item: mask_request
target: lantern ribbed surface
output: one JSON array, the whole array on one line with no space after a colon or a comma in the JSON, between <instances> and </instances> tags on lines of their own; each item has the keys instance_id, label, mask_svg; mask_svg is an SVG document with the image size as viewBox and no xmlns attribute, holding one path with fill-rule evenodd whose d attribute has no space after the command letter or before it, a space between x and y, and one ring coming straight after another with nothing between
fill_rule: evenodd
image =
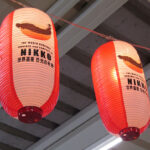
<instances>
[{"instance_id":1,"label":"lantern ribbed surface","mask_svg":"<svg viewBox=\"0 0 150 150\"><path fill-rule=\"evenodd\" d=\"M0 33L0 49L1 65L0 72L1 76L0 81L0 97L2 105L5 111L10 115L14 117L18 117L18 111L21 110L34 112L34 116L37 111L37 117L39 114L43 117L49 114L53 109L56 105L59 93L59 60L58 53L57 40L54 25L52 21L47 14L37 9L33 8L22 8L14 11L7 16L2 23ZM30 119L29 123L33 122ZM24 113L24 118L26 117Z\"/></svg>"},{"instance_id":2,"label":"lantern ribbed surface","mask_svg":"<svg viewBox=\"0 0 150 150\"><path fill-rule=\"evenodd\" d=\"M139 134L143 132L148 125L149 119L149 112L150 114L149 106L150 106L147 88L142 66L138 55L134 47L126 42L120 41L112 41L114 42L109 42L99 47L94 54L92 58L91 67L93 83L97 102L101 118L106 128L110 133L118 135L123 136L125 135L124 140L129 140L136 139L139 135Z\"/></svg>"}]
</instances>

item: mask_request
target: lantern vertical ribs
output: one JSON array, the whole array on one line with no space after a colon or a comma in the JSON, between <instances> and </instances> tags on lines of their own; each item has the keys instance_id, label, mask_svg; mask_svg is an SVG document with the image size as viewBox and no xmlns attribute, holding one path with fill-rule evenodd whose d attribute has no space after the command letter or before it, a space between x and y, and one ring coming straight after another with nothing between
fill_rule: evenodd
<instances>
[{"instance_id":1,"label":"lantern vertical ribs","mask_svg":"<svg viewBox=\"0 0 150 150\"><path fill-rule=\"evenodd\" d=\"M33 8L22 8L16 10L8 15L2 23L1 28L0 34L1 50L1 58L2 58L0 71L2 76L0 80L0 94L1 102L4 109L7 113L13 117L17 118L22 121L27 123L31 123L39 121L43 117L49 114L54 108L57 102L58 97L59 93L59 62L57 40L54 25L52 21L47 14L37 9Z\"/></svg>"},{"instance_id":2,"label":"lantern vertical ribs","mask_svg":"<svg viewBox=\"0 0 150 150\"><path fill-rule=\"evenodd\" d=\"M105 44L99 47L93 55L91 67L92 71L92 76L94 87L95 93L100 115L107 130L111 133L116 135L120 135L126 141L135 139L147 128L149 120L149 111L150 113L149 106L150 106L147 88L143 70L141 62L139 57L134 47L126 42L120 41L113 41Z\"/></svg>"}]
</instances>

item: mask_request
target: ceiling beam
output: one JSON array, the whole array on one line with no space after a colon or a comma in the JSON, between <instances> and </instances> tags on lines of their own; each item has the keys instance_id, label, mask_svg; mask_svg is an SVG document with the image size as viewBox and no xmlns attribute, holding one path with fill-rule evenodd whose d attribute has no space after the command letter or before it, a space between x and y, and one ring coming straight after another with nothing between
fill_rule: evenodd
<instances>
[{"instance_id":1,"label":"ceiling beam","mask_svg":"<svg viewBox=\"0 0 150 150\"><path fill-rule=\"evenodd\" d=\"M84 149L89 145L94 142L98 137L99 139L104 137L104 136L108 135L108 134L104 128L102 124L98 113L83 123L72 131L70 132L62 138L50 145L49 146L46 150L55 150L53 149L61 150L65 150L69 149L74 150L82 150ZM92 130L92 133L91 130L93 128L95 128L95 130ZM80 140L80 144L78 144L79 142ZM88 132L89 131L91 132Z\"/></svg>"},{"instance_id":2,"label":"ceiling beam","mask_svg":"<svg viewBox=\"0 0 150 150\"><path fill-rule=\"evenodd\" d=\"M78 109L73 107L73 106L66 104L60 100L59 99L55 108L59 110L68 114L68 115L72 115L72 116L76 114L81 110Z\"/></svg>"},{"instance_id":3,"label":"ceiling beam","mask_svg":"<svg viewBox=\"0 0 150 150\"><path fill-rule=\"evenodd\" d=\"M140 147L146 149L144 150L149 150L150 148L150 143L145 141L141 139L138 139L131 142L132 143L138 145Z\"/></svg>"},{"instance_id":4,"label":"ceiling beam","mask_svg":"<svg viewBox=\"0 0 150 150\"><path fill-rule=\"evenodd\" d=\"M35 142L37 142L40 138L26 132L18 129L10 126L1 122L0 123L0 130L1 130L8 133L13 135L19 137L28 141Z\"/></svg>"},{"instance_id":5,"label":"ceiling beam","mask_svg":"<svg viewBox=\"0 0 150 150\"><path fill-rule=\"evenodd\" d=\"M84 150L95 150L104 149L104 146L113 141L118 137L113 136L109 134L104 137L97 140L94 144L90 145L88 145L88 147ZM111 148L110 148L109 150L116 150ZM107 150L106 147L105 149Z\"/></svg>"},{"instance_id":6,"label":"ceiling beam","mask_svg":"<svg viewBox=\"0 0 150 150\"><path fill-rule=\"evenodd\" d=\"M73 59L79 61L79 62L87 67L90 67L91 63L91 60L92 56L85 51L84 51L81 49L77 47L73 47L68 53L65 54L69 56Z\"/></svg>"},{"instance_id":7,"label":"ceiling beam","mask_svg":"<svg viewBox=\"0 0 150 150\"><path fill-rule=\"evenodd\" d=\"M150 13L150 9L149 9L142 4L142 1L136 0L129 0L124 6L125 8L131 12L137 17L143 21L147 24L150 25L150 19L149 21L150 16L149 11Z\"/></svg>"},{"instance_id":8,"label":"ceiling beam","mask_svg":"<svg viewBox=\"0 0 150 150\"><path fill-rule=\"evenodd\" d=\"M43 127L49 128L53 130L59 126L58 124L44 118L42 119L38 122L36 123L43 126L45 126Z\"/></svg>"},{"instance_id":9,"label":"ceiling beam","mask_svg":"<svg viewBox=\"0 0 150 150\"><path fill-rule=\"evenodd\" d=\"M56 16L62 17L63 16L74 6L81 0L60 0L56 2L55 3L52 7L47 10L47 14L54 14ZM56 23L58 20L54 18L52 18L54 23Z\"/></svg>"},{"instance_id":10,"label":"ceiling beam","mask_svg":"<svg viewBox=\"0 0 150 150\"><path fill-rule=\"evenodd\" d=\"M85 11L77 18L74 21L74 23L84 26L88 28L93 29L95 28L107 18L121 6L126 2L128 1L126 0L113 0L113 3L112 0L98 0L100 1L96 1ZM75 45L89 33L89 32L82 29L80 29L71 25L68 26L68 27L63 30L60 34L58 34L59 55L61 57L69 51ZM100 15L95 15L95 14L99 14Z\"/></svg>"},{"instance_id":11,"label":"ceiling beam","mask_svg":"<svg viewBox=\"0 0 150 150\"><path fill-rule=\"evenodd\" d=\"M96 1L86 10L78 17L73 21L76 24L80 24L78 25L84 26L93 30L94 29L107 18L119 8L126 2L128 1L126 0L98 0L100 1ZM65 54L80 41L86 36L87 36L89 32L79 28L69 25L68 27L63 30L59 35L58 33L58 39L59 53L59 57L61 57ZM98 14L100 15L97 15Z\"/></svg>"},{"instance_id":12,"label":"ceiling beam","mask_svg":"<svg viewBox=\"0 0 150 150\"><path fill-rule=\"evenodd\" d=\"M14 147L4 143L0 142L0 149L5 150L21 150L21 149Z\"/></svg>"},{"instance_id":13,"label":"ceiling beam","mask_svg":"<svg viewBox=\"0 0 150 150\"><path fill-rule=\"evenodd\" d=\"M60 73L60 83L65 86L71 89L76 92L77 92L82 95L83 95L91 99L92 100L90 101L95 100L95 94L93 89L92 88L85 85L81 83L66 75L62 73Z\"/></svg>"},{"instance_id":14,"label":"ceiling beam","mask_svg":"<svg viewBox=\"0 0 150 150\"><path fill-rule=\"evenodd\" d=\"M96 104L96 102L94 102L94 103L86 108L76 115L74 116L63 124L57 128L58 129L51 132L51 133L44 137L38 142L34 144L26 150L38 150L45 149L50 146L48 145L52 145L57 141L58 141L69 134L70 133L75 129L79 127L81 125L88 121L89 119L94 117L97 113L98 115L98 110Z\"/></svg>"}]
</instances>

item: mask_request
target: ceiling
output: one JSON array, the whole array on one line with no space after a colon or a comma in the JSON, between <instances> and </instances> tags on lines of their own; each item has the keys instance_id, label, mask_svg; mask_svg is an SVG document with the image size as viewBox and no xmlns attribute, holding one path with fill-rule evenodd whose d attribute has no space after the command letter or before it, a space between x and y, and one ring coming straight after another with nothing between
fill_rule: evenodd
<instances>
[{"instance_id":1,"label":"ceiling","mask_svg":"<svg viewBox=\"0 0 150 150\"><path fill-rule=\"evenodd\" d=\"M92 84L90 66L91 57L98 46L108 41L99 36L79 28L67 24L54 18L52 18L55 24L58 39L60 62L60 92L58 104L52 113L38 123L34 124L26 124L22 123L17 120L12 118L6 114L2 108L0 110L0 150L59 150L82 150L100 140L109 136L102 124L99 116L95 100L95 96ZM149 47L150 31L150 5L149 0L72 0L17 0L28 6L38 8L50 14L62 17L68 20L104 34L112 36L118 39L138 44ZM150 128L148 128L138 140L131 142L124 142L111 149L114 150L125 150L129 149L136 150L150 150ZM150 86L149 78L150 74L150 51L138 48L137 49L142 61L146 76L148 87ZM0 23L7 14L20 6L8 0L0 0Z\"/></svg>"}]
</instances>

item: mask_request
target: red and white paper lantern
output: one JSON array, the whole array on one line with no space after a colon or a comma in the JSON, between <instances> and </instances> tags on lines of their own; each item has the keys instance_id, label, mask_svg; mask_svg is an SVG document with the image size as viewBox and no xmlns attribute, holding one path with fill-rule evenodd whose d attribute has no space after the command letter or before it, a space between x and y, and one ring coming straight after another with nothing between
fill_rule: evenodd
<instances>
[{"instance_id":1,"label":"red and white paper lantern","mask_svg":"<svg viewBox=\"0 0 150 150\"><path fill-rule=\"evenodd\" d=\"M147 87L141 62L135 48L131 45L125 42L121 41L113 41L105 44L99 47L93 55L91 67L93 83L100 115L105 126L108 131L113 134L119 135L125 140L131 140L135 139L147 128L149 120L150 108L149 98L148 94Z\"/></svg>"},{"instance_id":2,"label":"red and white paper lantern","mask_svg":"<svg viewBox=\"0 0 150 150\"><path fill-rule=\"evenodd\" d=\"M49 114L54 108L57 102L58 97L59 93L59 60L58 53L57 40L54 25L50 17L45 13L37 9L33 8L22 8L14 11L7 16L2 23L0 33L0 96L1 104L6 112L13 117L17 118L24 122L30 123L39 121L43 117Z\"/></svg>"}]
</instances>

